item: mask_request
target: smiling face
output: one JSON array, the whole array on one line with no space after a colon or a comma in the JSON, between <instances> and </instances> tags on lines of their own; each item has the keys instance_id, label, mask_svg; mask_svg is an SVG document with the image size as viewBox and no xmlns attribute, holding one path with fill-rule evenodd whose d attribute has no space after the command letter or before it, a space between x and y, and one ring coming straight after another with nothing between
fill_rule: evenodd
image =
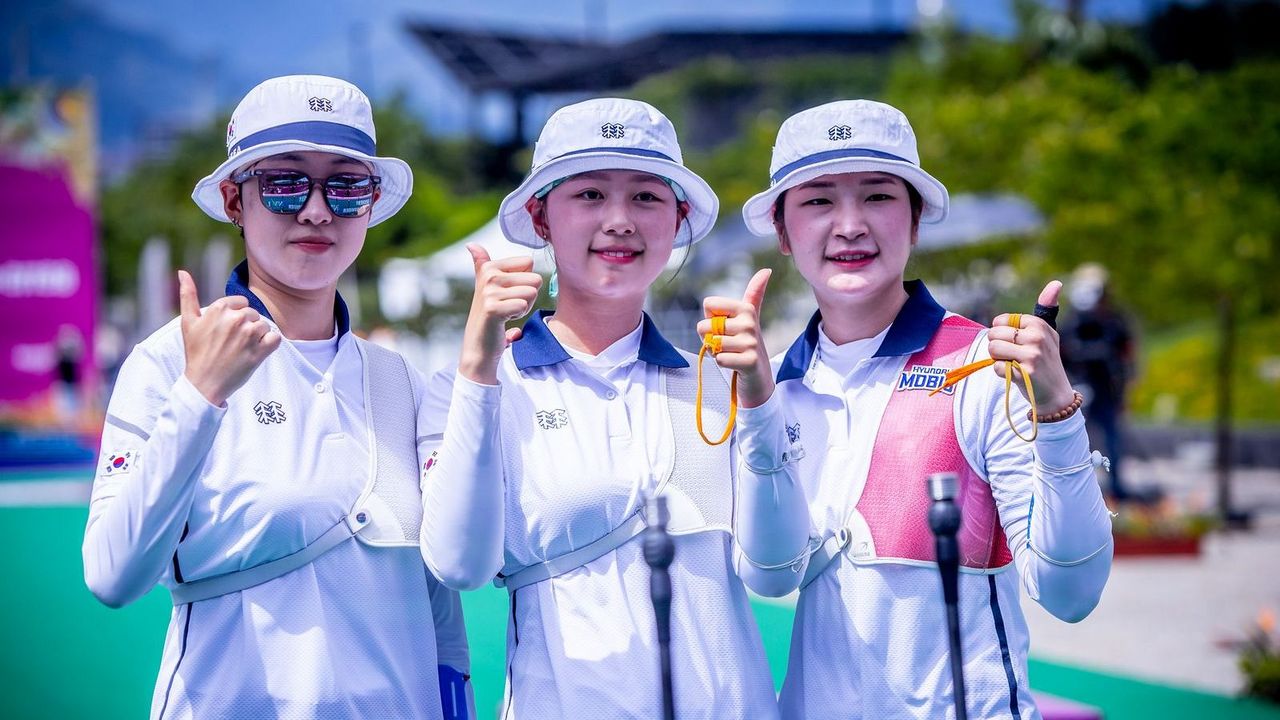
<instances>
[{"instance_id":1,"label":"smiling face","mask_svg":"<svg viewBox=\"0 0 1280 720\"><path fill-rule=\"evenodd\" d=\"M642 299L649 287L661 273L672 253L675 236L682 210L672 189L665 181L651 174L627 170L606 170L585 173L571 177L553 189L540 204L531 204L535 227L546 236L554 249L561 294L614 299Z\"/></svg>"},{"instance_id":2,"label":"smiling face","mask_svg":"<svg viewBox=\"0 0 1280 720\"><path fill-rule=\"evenodd\" d=\"M353 263L363 246L370 216L367 212L359 217L348 219L336 217L327 205L320 182L335 174L348 173L371 174L371 168L362 162L338 154L315 152L292 152L266 158L252 165L253 170L294 170L309 176L316 184L301 211L294 215L272 213L262 204L259 187L262 178L252 177L239 186L227 179L220 184L228 217L242 226L251 272L278 289L297 291L329 290L336 286L339 276Z\"/></svg>"},{"instance_id":3,"label":"smiling face","mask_svg":"<svg viewBox=\"0 0 1280 720\"><path fill-rule=\"evenodd\" d=\"M916 238L918 211L913 211L913 199L905 181L894 175L878 172L857 172L822 176L787 190L781 201L781 222L777 223L781 253L792 255L797 269L813 288L820 302L845 305L880 301L901 293L905 267Z\"/></svg>"}]
</instances>

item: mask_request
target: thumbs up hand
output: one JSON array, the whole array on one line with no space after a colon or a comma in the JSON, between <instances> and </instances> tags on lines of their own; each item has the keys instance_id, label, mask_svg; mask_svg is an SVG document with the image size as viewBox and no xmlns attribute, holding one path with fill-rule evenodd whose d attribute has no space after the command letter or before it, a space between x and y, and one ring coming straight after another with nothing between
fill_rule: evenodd
<instances>
[{"instance_id":1,"label":"thumbs up hand","mask_svg":"<svg viewBox=\"0 0 1280 720\"><path fill-rule=\"evenodd\" d=\"M505 329L505 322L524 316L532 310L542 281L541 276L533 271L533 259L529 257L513 257L493 260L482 246L471 244L466 247L472 257L475 271L475 287L472 304L464 333L458 373L477 383L496 385L498 363L505 348L521 336L520 328Z\"/></svg>"},{"instance_id":2,"label":"thumbs up hand","mask_svg":"<svg viewBox=\"0 0 1280 720\"><path fill-rule=\"evenodd\" d=\"M763 404L773 393L774 383L768 355L763 339L759 320L760 310L772 270L764 269L757 272L750 280L741 300L723 297L709 297L704 300L704 311L707 317L698 323L697 332L710 347L717 363L722 367L739 373L738 399L743 408L751 408ZM723 329L713 326L723 322Z\"/></svg>"},{"instance_id":3,"label":"thumbs up hand","mask_svg":"<svg viewBox=\"0 0 1280 720\"><path fill-rule=\"evenodd\" d=\"M202 310L200 306L196 286L188 272L179 270L178 274L181 326L186 360L184 374L188 380L212 404L222 406L230 395L245 383L262 361L280 345L281 338L243 296L229 296L218 299Z\"/></svg>"},{"instance_id":4,"label":"thumbs up hand","mask_svg":"<svg viewBox=\"0 0 1280 720\"><path fill-rule=\"evenodd\" d=\"M1007 313L994 318L988 336L988 351L996 362L992 369L1003 379L1007 361L1016 360L1018 364L1014 371L1014 383L1025 396L1026 392L1021 376L1025 374L1031 379L1041 414L1051 413L1066 407L1074 401L1074 392L1062 362L1058 333L1042 319L1029 313L1018 315ZM1061 281L1053 280L1048 283L1040 294L1037 303L1047 308L1056 307L1062 287Z\"/></svg>"}]
</instances>

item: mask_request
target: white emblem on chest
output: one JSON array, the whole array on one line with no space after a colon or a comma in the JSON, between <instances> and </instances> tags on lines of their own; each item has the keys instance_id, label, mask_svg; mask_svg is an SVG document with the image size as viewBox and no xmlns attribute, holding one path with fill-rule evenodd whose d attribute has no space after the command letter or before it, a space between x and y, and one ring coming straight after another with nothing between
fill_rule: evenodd
<instances>
[{"instance_id":1,"label":"white emblem on chest","mask_svg":"<svg viewBox=\"0 0 1280 720\"><path fill-rule=\"evenodd\" d=\"M569 424L567 413L564 409L556 409L547 411L535 411L535 418L540 428L546 430L555 429L565 427Z\"/></svg>"},{"instance_id":2,"label":"white emblem on chest","mask_svg":"<svg viewBox=\"0 0 1280 720\"><path fill-rule=\"evenodd\" d=\"M287 419L281 403L274 401L259 401L253 408L259 422L263 424L283 423Z\"/></svg>"}]
</instances>

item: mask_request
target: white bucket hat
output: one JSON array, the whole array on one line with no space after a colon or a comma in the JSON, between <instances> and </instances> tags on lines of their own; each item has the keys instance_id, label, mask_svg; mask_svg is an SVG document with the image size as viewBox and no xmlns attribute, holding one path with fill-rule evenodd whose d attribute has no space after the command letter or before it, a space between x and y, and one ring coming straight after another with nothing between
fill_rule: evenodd
<instances>
[{"instance_id":1,"label":"white bucket hat","mask_svg":"<svg viewBox=\"0 0 1280 720\"><path fill-rule=\"evenodd\" d=\"M772 154L770 188L747 201L742 209L746 227L757 236L774 235L773 209L778 196L786 190L824 175L876 171L897 175L912 185L923 199L922 222L935 223L946 219L949 203L948 192L943 184L921 169L915 135L905 114L890 105L868 100L834 101L800 112L787 119L780 127Z\"/></svg>"},{"instance_id":2,"label":"white bucket hat","mask_svg":"<svg viewBox=\"0 0 1280 720\"><path fill-rule=\"evenodd\" d=\"M504 199L500 207L499 220L504 235L512 242L532 248L544 247L547 242L535 232L531 217L525 206L530 197L551 183L582 173L598 170L634 170L653 174L668 179L677 185L690 205L689 214L682 224L687 223L690 232L677 232L675 246L680 247L701 239L712 229L718 215L719 201L711 187L699 176L684 166L674 127L665 115L647 103L627 99L601 97L561 108L548 119L535 146L531 171L521 185Z\"/></svg>"},{"instance_id":3,"label":"white bucket hat","mask_svg":"<svg viewBox=\"0 0 1280 720\"><path fill-rule=\"evenodd\" d=\"M392 216L404 205L412 191L412 171L401 159L376 157L376 139L370 102L355 85L336 78L314 75L292 75L268 79L252 89L236 107L227 129L228 159L195 186L192 197L198 206L214 219L230 222L224 210L219 184L235 171L267 157L292 151L313 151L337 154L369 163L381 179L379 200L374 203L368 224L372 226Z\"/></svg>"}]
</instances>

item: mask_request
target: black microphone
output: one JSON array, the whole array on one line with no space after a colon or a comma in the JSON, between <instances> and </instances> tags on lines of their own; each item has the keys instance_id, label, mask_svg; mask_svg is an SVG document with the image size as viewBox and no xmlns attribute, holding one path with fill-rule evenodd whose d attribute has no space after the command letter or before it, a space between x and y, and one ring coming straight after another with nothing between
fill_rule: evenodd
<instances>
[{"instance_id":1,"label":"black microphone","mask_svg":"<svg viewBox=\"0 0 1280 720\"><path fill-rule=\"evenodd\" d=\"M928 478L928 487L932 503L928 515L929 525L935 537L936 558L941 578L947 620L950 649L950 665L953 679L956 720L967 720L967 716L958 610L959 547L956 535L962 520L959 507L954 503L958 482L955 473L935 473Z\"/></svg>"},{"instance_id":2,"label":"black microphone","mask_svg":"<svg viewBox=\"0 0 1280 720\"><path fill-rule=\"evenodd\" d=\"M645 559L651 570L650 581L650 594L657 626L657 637L660 655L663 713L664 720L675 720L671 668L670 639L670 615L672 599L672 586L668 569L673 561L675 552L674 543L667 531L669 515L665 496L655 495L646 501L645 515L648 526L643 534L643 551Z\"/></svg>"}]
</instances>

